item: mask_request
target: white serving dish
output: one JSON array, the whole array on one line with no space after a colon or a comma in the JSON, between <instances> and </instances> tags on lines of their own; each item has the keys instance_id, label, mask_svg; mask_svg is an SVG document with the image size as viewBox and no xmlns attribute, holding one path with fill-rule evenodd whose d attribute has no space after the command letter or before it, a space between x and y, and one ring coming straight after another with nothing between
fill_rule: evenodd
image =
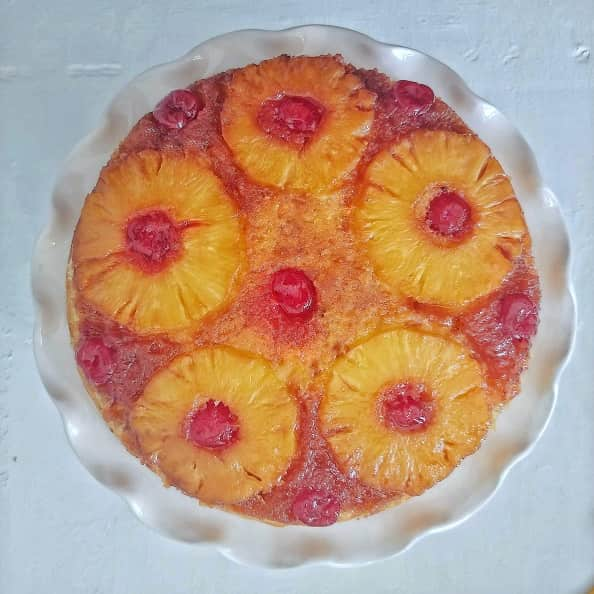
<instances>
[{"instance_id":1,"label":"white serving dish","mask_svg":"<svg viewBox=\"0 0 594 594\"><path fill-rule=\"evenodd\" d=\"M360 33L335 27L312 25L277 31L246 30L223 35L200 44L178 60L151 69L134 79L115 97L98 129L82 141L68 157L54 191L51 219L38 240L32 265L33 289L37 312L34 346L39 370L48 392L60 410L71 444L81 461L97 480L120 494L143 522L170 537L216 547L226 556L240 562L271 567L285 567L320 562L336 565L357 565L400 554L423 536L453 527L480 509L493 495L510 468L528 453L546 426L554 406L559 376L571 349L575 325L575 309L569 274L569 241L559 206L551 190L544 186L533 155L525 140L497 109L472 93L457 73L431 57L412 49L380 43ZM505 409L479 451L467 459L448 478L418 498L367 518L340 523L326 528L276 527L203 506L173 488L165 488L157 476L138 462L110 432L85 390L77 371L68 333L64 280L72 235L85 197L95 184L99 171L134 123L171 90L228 69L283 54L314 54L339 53L358 67L376 68L396 79L411 79L430 85L490 147L510 176L528 222L542 291L541 323L533 345L529 366L522 379L522 393Z\"/></svg>"}]
</instances>

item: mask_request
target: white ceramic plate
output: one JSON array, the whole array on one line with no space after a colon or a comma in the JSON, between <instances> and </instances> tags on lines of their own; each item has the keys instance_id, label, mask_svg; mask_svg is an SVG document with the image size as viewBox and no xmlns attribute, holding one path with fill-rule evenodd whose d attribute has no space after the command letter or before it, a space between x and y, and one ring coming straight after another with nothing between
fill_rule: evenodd
<instances>
[{"instance_id":1,"label":"white ceramic plate","mask_svg":"<svg viewBox=\"0 0 594 594\"><path fill-rule=\"evenodd\" d=\"M37 317L34 344L40 375L62 415L70 442L82 462L98 481L119 493L143 522L168 536L189 542L210 544L232 559L249 564L282 567L318 562L340 565L362 564L398 554L429 533L445 530L465 520L487 502L514 463L527 454L546 426L555 402L558 379L572 345L575 311L568 272L569 247L567 234L555 195L543 185L533 154L524 139L499 111L472 93L458 75L437 60L412 49L380 43L358 32L327 26L308 26L279 31L242 30L204 42L174 62L152 68L132 81L115 97L98 129L81 142L68 158L54 192L51 220L38 241L32 268ZM65 276L71 238L86 194L92 189L102 166L136 121L147 112L170 90L222 71L286 53L315 55L339 52L357 67L377 68L395 79L410 79L430 85L491 148L510 176L529 224L542 291L541 324L533 345L528 371L523 376L521 394L505 409L479 451L465 460L451 476L421 496L376 515L323 528L291 527L278 528L201 505L172 488L164 488L159 478L128 453L109 430L86 393L76 369L66 321Z\"/></svg>"}]
</instances>

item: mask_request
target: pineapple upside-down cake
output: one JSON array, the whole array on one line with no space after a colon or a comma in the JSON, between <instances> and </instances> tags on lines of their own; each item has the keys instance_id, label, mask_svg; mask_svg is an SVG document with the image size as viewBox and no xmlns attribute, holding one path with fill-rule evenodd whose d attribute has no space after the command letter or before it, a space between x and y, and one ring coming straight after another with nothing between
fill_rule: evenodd
<instances>
[{"instance_id":1,"label":"pineapple upside-down cake","mask_svg":"<svg viewBox=\"0 0 594 594\"><path fill-rule=\"evenodd\" d=\"M85 202L73 240L67 285L70 328L78 365L87 388L107 422L126 447L163 479L201 502L274 523L319 526L377 511L421 493L442 479L479 446L499 408L517 393L538 319L539 291L525 220L508 177L488 148L427 85L405 80L393 81L377 71L355 69L339 56L279 57L203 80L170 93L136 124L109 161Z\"/></svg>"}]
</instances>

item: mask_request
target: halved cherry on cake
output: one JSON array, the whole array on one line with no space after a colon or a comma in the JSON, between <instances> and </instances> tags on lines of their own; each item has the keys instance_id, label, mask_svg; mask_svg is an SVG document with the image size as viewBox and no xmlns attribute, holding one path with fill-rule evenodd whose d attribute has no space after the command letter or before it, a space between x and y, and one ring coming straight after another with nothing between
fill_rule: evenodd
<instances>
[{"instance_id":1,"label":"halved cherry on cake","mask_svg":"<svg viewBox=\"0 0 594 594\"><path fill-rule=\"evenodd\" d=\"M307 319L311 317L315 311L317 304L317 295L315 287L313 283L306 273L301 270L294 268L284 268L274 273L271 284L272 294L275 301L283 312L288 316L292 318Z\"/></svg>"},{"instance_id":2,"label":"halved cherry on cake","mask_svg":"<svg viewBox=\"0 0 594 594\"><path fill-rule=\"evenodd\" d=\"M500 321L505 334L519 340L524 339L529 339L535 334L538 323L538 313L536 304L526 295L519 293L506 294L501 300L500 313Z\"/></svg>"},{"instance_id":3,"label":"halved cherry on cake","mask_svg":"<svg viewBox=\"0 0 594 594\"><path fill-rule=\"evenodd\" d=\"M298 492L293 502L292 509L292 513L298 521L308 526L321 527L328 526L335 523L338 519L341 507L338 498L327 489L317 488L305 488Z\"/></svg>"},{"instance_id":4,"label":"halved cherry on cake","mask_svg":"<svg viewBox=\"0 0 594 594\"><path fill-rule=\"evenodd\" d=\"M457 192L443 188L430 202L427 211L426 218L426 222L430 230L442 236L455 239L465 235L470 230L472 222L471 217L471 209L469 203Z\"/></svg>"},{"instance_id":5,"label":"halved cherry on cake","mask_svg":"<svg viewBox=\"0 0 594 594\"><path fill-rule=\"evenodd\" d=\"M191 91L184 89L179 89L171 92L158 103L153 112L153 116L158 123L164 127L170 129L182 129L192 120L196 118L196 115L204 108L204 102Z\"/></svg>"},{"instance_id":6,"label":"halved cherry on cake","mask_svg":"<svg viewBox=\"0 0 594 594\"><path fill-rule=\"evenodd\" d=\"M257 116L258 123L263 131L280 140L302 146L312 137L320 125L325 109L319 102L312 98L298 96L284 95L279 98L266 100L262 105Z\"/></svg>"},{"instance_id":7,"label":"halved cherry on cake","mask_svg":"<svg viewBox=\"0 0 594 594\"><path fill-rule=\"evenodd\" d=\"M426 428L433 419L435 408L433 399L423 384L412 382L401 382L390 386L383 390L379 397L380 418L389 428L400 431L409 432L421 431Z\"/></svg>"},{"instance_id":8,"label":"halved cherry on cake","mask_svg":"<svg viewBox=\"0 0 594 594\"><path fill-rule=\"evenodd\" d=\"M97 386L101 386L107 383L111 378L116 366L116 354L115 350L112 346L108 346L102 338L98 337L90 337L82 340L79 344L76 353L76 359L79 366L83 371L88 380Z\"/></svg>"},{"instance_id":9,"label":"halved cherry on cake","mask_svg":"<svg viewBox=\"0 0 594 594\"><path fill-rule=\"evenodd\" d=\"M224 448L235 442L239 436L239 423L238 418L227 405L220 401L210 399L189 414L184 425L184 433L187 440L199 447L214 449Z\"/></svg>"},{"instance_id":10,"label":"halved cherry on cake","mask_svg":"<svg viewBox=\"0 0 594 594\"><path fill-rule=\"evenodd\" d=\"M181 238L178 227L168 214L162 210L154 210L149 212L135 215L128 222L126 228L126 245L129 252L141 266L154 270L161 270L179 251L181 243Z\"/></svg>"},{"instance_id":11,"label":"halved cherry on cake","mask_svg":"<svg viewBox=\"0 0 594 594\"><path fill-rule=\"evenodd\" d=\"M392 89L392 94L397 105L404 109L417 115L427 112L432 106L435 100L435 96L432 90L429 86L409 80L399 80L394 85Z\"/></svg>"}]
</instances>

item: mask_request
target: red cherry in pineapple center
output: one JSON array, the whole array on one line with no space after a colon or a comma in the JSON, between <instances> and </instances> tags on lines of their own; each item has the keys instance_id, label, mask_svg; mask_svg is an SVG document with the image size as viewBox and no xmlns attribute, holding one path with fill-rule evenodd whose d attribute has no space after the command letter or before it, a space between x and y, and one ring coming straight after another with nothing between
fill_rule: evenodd
<instances>
[{"instance_id":1,"label":"red cherry in pineapple center","mask_svg":"<svg viewBox=\"0 0 594 594\"><path fill-rule=\"evenodd\" d=\"M186 439L194 445L204 448L213 449L219 449L230 445L236 441L239 435L239 424L236 416L225 403L211 399L190 413L186 420L184 431Z\"/></svg>"},{"instance_id":2,"label":"red cherry in pineapple center","mask_svg":"<svg viewBox=\"0 0 594 594\"><path fill-rule=\"evenodd\" d=\"M427 112L431 107L435 100L435 96L431 88L426 85L412 81L404 80L397 81L392 90L392 94L398 106L409 112L416 114L421 114Z\"/></svg>"},{"instance_id":3,"label":"red cherry in pineapple center","mask_svg":"<svg viewBox=\"0 0 594 594\"><path fill-rule=\"evenodd\" d=\"M127 247L130 253L141 258L147 265L160 265L177 252L180 246L180 236L175 224L166 212L159 210L137 215L130 219L126 228L126 237Z\"/></svg>"},{"instance_id":4,"label":"red cherry in pineapple center","mask_svg":"<svg viewBox=\"0 0 594 594\"><path fill-rule=\"evenodd\" d=\"M319 127L324 111L324 107L311 98L296 96L285 95L277 99L268 100L263 103L258 114L258 123L264 131L282 140L291 141L302 143L311 137Z\"/></svg>"},{"instance_id":5,"label":"red cherry in pineapple center","mask_svg":"<svg viewBox=\"0 0 594 594\"><path fill-rule=\"evenodd\" d=\"M331 493L323 489L318 489L306 488L299 492L295 498L292 507L292 511L296 519L300 522L309 526L323 527L333 524L337 521L340 511L340 504L337 498Z\"/></svg>"},{"instance_id":6,"label":"red cherry in pineapple center","mask_svg":"<svg viewBox=\"0 0 594 594\"><path fill-rule=\"evenodd\" d=\"M309 317L315 311L317 299L316 291L313 283L305 273L299 269L289 268L276 271L272 278L272 296L283 312L289 316L300 317Z\"/></svg>"},{"instance_id":7,"label":"red cherry in pineapple center","mask_svg":"<svg viewBox=\"0 0 594 594\"><path fill-rule=\"evenodd\" d=\"M413 432L423 430L431 421L434 415L434 402L430 395L422 384L406 382L402 382L387 388L380 395L380 415L387 428L407 432Z\"/></svg>"},{"instance_id":8,"label":"red cherry in pineapple center","mask_svg":"<svg viewBox=\"0 0 594 594\"><path fill-rule=\"evenodd\" d=\"M99 337L92 337L84 340L80 343L76 353L76 359L78 364L83 371L86 377L94 384L98 386L106 384L111 378L116 366L116 354L114 349L110 347Z\"/></svg>"},{"instance_id":9,"label":"red cherry in pineapple center","mask_svg":"<svg viewBox=\"0 0 594 594\"><path fill-rule=\"evenodd\" d=\"M204 106L203 102L190 91L183 89L179 89L171 92L158 103L153 112L153 116L157 122L165 128L174 129L180 129L186 126L190 121L194 119L198 113Z\"/></svg>"},{"instance_id":10,"label":"red cherry in pineapple center","mask_svg":"<svg viewBox=\"0 0 594 594\"><path fill-rule=\"evenodd\" d=\"M439 194L432 199L429 205L426 215L426 221L429 228L434 232L442 236L452 238L459 238L471 229L471 209L468 203L461 195L456 192L447 190L442 190Z\"/></svg>"},{"instance_id":11,"label":"red cherry in pineapple center","mask_svg":"<svg viewBox=\"0 0 594 594\"><path fill-rule=\"evenodd\" d=\"M535 303L528 296L521 294L509 294L504 296L501 302L500 319L504 332L510 336L517 339L527 339L534 335L536 331L538 320L538 313Z\"/></svg>"},{"instance_id":12,"label":"red cherry in pineapple center","mask_svg":"<svg viewBox=\"0 0 594 594\"><path fill-rule=\"evenodd\" d=\"M277 119L282 123L290 130L305 133L313 133L317 129L323 113L323 108L312 100L305 97L284 96L277 102Z\"/></svg>"}]
</instances>

